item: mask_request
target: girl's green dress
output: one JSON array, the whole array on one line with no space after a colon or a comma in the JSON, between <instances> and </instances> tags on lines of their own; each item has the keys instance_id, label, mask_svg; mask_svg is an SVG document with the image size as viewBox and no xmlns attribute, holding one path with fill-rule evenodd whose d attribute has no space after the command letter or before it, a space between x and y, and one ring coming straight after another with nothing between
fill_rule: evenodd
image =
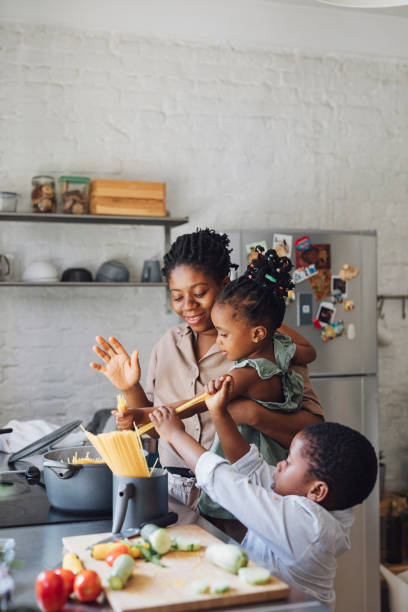
<instances>
[{"instance_id":1,"label":"girl's green dress","mask_svg":"<svg viewBox=\"0 0 408 612\"><path fill-rule=\"evenodd\" d=\"M303 377L294 371L288 372L291 360L297 347L288 336L275 332L274 339L274 350L276 363L263 358L257 359L243 359L235 361L230 371L237 368L248 367L255 368L261 379L268 379L276 375L281 375L282 389L284 399L283 403L262 401L248 396L244 396L271 410L278 410L284 412L293 412L300 409L304 386ZM272 466L288 456L288 450L273 439L254 428L248 425L241 425L237 427L248 443L256 445L267 462ZM203 490L199 502L199 510L203 514L219 518L227 519L235 517L211 499ZM210 451L225 458L217 433Z\"/></svg>"}]
</instances>

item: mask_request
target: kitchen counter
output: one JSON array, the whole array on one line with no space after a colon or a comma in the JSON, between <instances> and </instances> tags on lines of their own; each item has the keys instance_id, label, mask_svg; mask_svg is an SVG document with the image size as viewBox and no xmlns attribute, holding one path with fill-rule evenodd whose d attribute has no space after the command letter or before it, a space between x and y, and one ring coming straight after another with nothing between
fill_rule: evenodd
<instances>
[{"instance_id":1,"label":"kitchen counter","mask_svg":"<svg viewBox=\"0 0 408 612\"><path fill-rule=\"evenodd\" d=\"M111 530L111 521L101 520L97 521L8 528L0 528L0 538L14 538L16 542L16 560L23 564L22 569L12 569L12 575L15 581L15 589L12 603L15 608L10 608L8 612L26 612L37 609L34 592L34 585L36 577L42 569L52 569L61 565L62 549L62 537L94 533L105 533ZM327 612L327 608L298 590L292 588L289 598L280 601L223 608L221 610L239 610L243 612L277 612L281 611L290 612ZM230 538L207 521L188 508L170 500L170 509L178 513L179 519L178 524L196 524L225 542L234 542ZM81 604L77 602L69 602L63 610L71 610L77 612L112 612L107 603L99 605L93 604Z\"/></svg>"}]
</instances>

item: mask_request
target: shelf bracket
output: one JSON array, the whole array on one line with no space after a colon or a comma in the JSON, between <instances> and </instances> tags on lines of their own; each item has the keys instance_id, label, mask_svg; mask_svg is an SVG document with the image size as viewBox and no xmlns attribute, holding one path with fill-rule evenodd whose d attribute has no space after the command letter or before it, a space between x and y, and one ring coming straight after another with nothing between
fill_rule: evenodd
<instances>
[{"instance_id":1,"label":"shelf bracket","mask_svg":"<svg viewBox=\"0 0 408 612\"><path fill-rule=\"evenodd\" d=\"M406 300L408 300L408 294L392 295L383 294L377 296L377 317L383 319L385 315L382 313L385 300L401 300L401 311L402 319L406 319Z\"/></svg>"}]
</instances>

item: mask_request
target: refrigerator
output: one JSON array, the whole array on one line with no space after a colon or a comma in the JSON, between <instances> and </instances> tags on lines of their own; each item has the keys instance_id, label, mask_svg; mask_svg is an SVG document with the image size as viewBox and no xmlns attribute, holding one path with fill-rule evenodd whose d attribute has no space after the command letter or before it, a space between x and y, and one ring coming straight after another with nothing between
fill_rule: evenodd
<instances>
[{"instance_id":1,"label":"refrigerator","mask_svg":"<svg viewBox=\"0 0 408 612\"><path fill-rule=\"evenodd\" d=\"M231 238L232 260L240 266L238 273L245 271L254 245L259 244L270 249L277 245L287 251L295 267L294 275L298 280L286 310L284 322L296 329L312 343L317 352L317 358L309 367L313 387L321 402L326 420L342 423L360 431L370 440L378 454L377 352L376 300L377 290L376 233L371 231L344 232L304 229L292 230L278 228L256 230L226 231ZM351 532L351 550L339 558L335 584L337 601L336 612L380 612L380 587L379 572L380 554L379 531L379 482L365 503L356 507L354 523ZM354 277L344 283L339 273L344 265L349 266ZM323 340L322 332L328 328L332 339Z\"/></svg>"}]
</instances>

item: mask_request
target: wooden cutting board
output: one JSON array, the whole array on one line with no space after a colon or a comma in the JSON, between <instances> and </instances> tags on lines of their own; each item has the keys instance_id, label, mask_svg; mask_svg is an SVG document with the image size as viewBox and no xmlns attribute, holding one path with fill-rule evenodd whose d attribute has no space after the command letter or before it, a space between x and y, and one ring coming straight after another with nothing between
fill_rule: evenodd
<instances>
[{"instance_id":1,"label":"wooden cutting board","mask_svg":"<svg viewBox=\"0 0 408 612\"><path fill-rule=\"evenodd\" d=\"M137 558L134 573L123 590L117 591L110 590L107 586L107 578L111 569L105 562L92 559L88 547L110 534L93 534L63 538L63 545L66 552L74 552L78 555L86 568L96 570L100 577L110 604L115 612L177 612L216 608L249 603L269 601L287 597L289 593L289 586L273 576L269 584L255 586L247 585L236 576L209 563L204 556L204 548L196 552L171 552L162 557L163 568ZM181 525L168 528L172 537L180 536L200 540L203 548L221 541L196 525ZM191 582L197 579L205 579L211 584L220 580L231 584L231 591L224 594L211 595L207 594L199 595L193 593L190 587Z\"/></svg>"}]
</instances>

